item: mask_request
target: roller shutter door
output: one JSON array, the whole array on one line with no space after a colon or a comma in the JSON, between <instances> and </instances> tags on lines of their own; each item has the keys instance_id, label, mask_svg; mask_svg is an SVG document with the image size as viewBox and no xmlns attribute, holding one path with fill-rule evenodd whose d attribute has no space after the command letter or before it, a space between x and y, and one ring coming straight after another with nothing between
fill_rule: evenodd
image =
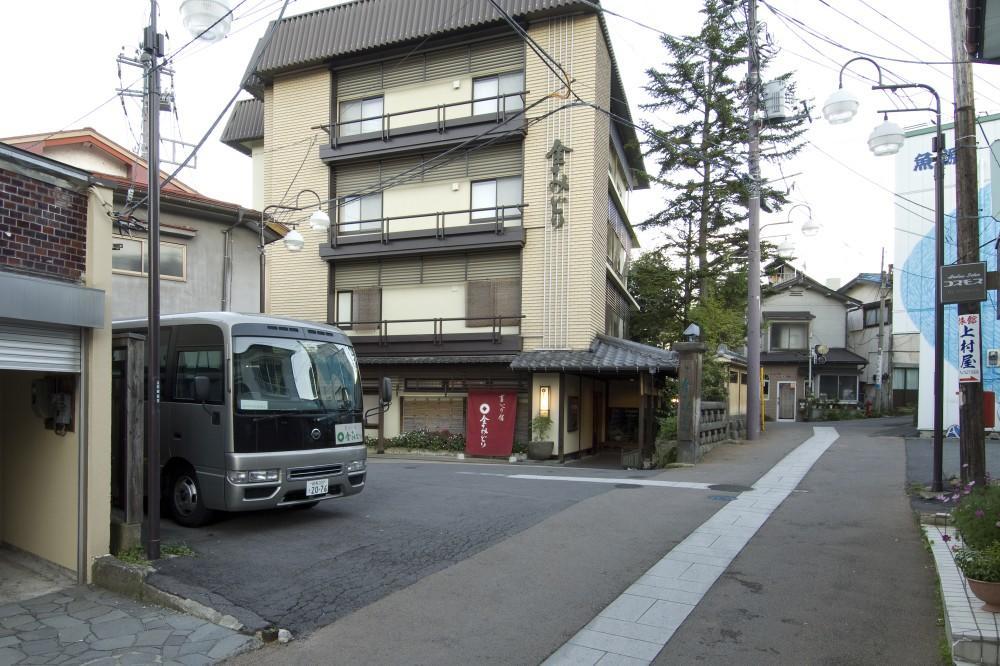
<instances>
[{"instance_id":1,"label":"roller shutter door","mask_svg":"<svg viewBox=\"0 0 1000 666\"><path fill-rule=\"evenodd\" d=\"M0 369L25 370L45 372L79 373L81 368L81 350L79 329L50 327L17 323L0 322Z\"/></svg>"}]
</instances>

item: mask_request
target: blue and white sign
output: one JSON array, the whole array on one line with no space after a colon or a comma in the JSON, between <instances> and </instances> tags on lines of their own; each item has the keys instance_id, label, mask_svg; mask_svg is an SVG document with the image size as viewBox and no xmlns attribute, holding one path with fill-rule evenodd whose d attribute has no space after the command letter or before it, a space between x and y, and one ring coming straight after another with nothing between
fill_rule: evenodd
<instances>
[{"instance_id":1,"label":"blue and white sign","mask_svg":"<svg viewBox=\"0 0 1000 666\"><path fill-rule=\"evenodd\" d=\"M958 358L958 383L980 383L981 379L980 363L981 359L980 344L980 316L975 314L959 315L958 322L958 341L959 345Z\"/></svg>"}]
</instances>

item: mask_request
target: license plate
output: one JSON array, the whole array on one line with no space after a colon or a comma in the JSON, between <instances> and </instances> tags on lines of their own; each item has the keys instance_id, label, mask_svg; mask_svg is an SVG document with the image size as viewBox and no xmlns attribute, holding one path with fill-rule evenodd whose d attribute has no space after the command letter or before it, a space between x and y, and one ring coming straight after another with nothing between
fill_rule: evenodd
<instances>
[{"instance_id":1,"label":"license plate","mask_svg":"<svg viewBox=\"0 0 1000 666\"><path fill-rule=\"evenodd\" d=\"M328 493L329 481L328 479L320 479L316 480L311 480L307 481L306 490L306 496L310 496L326 494Z\"/></svg>"}]
</instances>

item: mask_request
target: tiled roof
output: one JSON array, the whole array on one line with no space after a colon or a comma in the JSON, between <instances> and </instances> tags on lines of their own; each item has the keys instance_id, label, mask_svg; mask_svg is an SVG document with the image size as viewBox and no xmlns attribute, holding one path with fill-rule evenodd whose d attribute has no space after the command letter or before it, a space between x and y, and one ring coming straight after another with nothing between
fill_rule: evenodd
<instances>
[{"instance_id":1,"label":"tiled roof","mask_svg":"<svg viewBox=\"0 0 1000 666\"><path fill-rule=\"evenodd\" d=\"M221 136L221 142L247 155L251 154L250 150L243 145L244 142L256 139L263 139L264 119L263 121L264 109L263 100L250 99L237 102Z\"/></svg>"},{"instance_id":2,"label":"tiled roof","mask_svg":"<svg viewBox=\"0 0 1000 666\"><path fill-rule=\"evenodd\" d=\"M612 374L629 374L651 371L677 375L679 353L600 334L592 342L589 350L583 351L559 350L541 350L521 353L511 364L512 369L538 372L545 371L570 371Z\"/></svg>"},{"instance_id":3,"label":"tiled roof","mask_svg":"<svg viewBox=\"0 0 1000 666\"><path fill-rule=\"evenodd\" d=\"M813 367L816 369L831 364L863 365L867 364L867 360L855 353L843 348L831 348L825 356L825 364L817 364L814 359ZM775 352L761 352L761 364L807 364L807 351L777 351Z\"/></svg>"},{"instance_id":4,"label":"tiled roof","mask_svg":"<svg viewBox=\"0 0 1000 666\"><path fill-rule=\"evenodd\" d=\"M485 355L481 356L358 356L359 365L410 365L429 364L433 365L450 364L477 364L499 364L508 365L515 359L515 355Z\"/></svg>"}]
</instances>

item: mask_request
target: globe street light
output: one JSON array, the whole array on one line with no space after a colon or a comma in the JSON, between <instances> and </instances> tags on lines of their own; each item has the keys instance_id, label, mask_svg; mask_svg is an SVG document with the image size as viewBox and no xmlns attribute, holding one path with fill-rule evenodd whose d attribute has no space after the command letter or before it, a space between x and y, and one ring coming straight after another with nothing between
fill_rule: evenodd
<instances>
[{"instance_id":1,"label":"globe street light","mask_svg":"<svg viewBox=\"0 0 1000 666\"><path fill-rule=\"evenodd\" d=\"M328 231L331 225L330 219L327 213L322 210L323 200L314 190L305 189L296 194L295 205L272 204L265 207L262 213L262 218L266 218L270 211L281 211L296 212L306 210L315 206L316 210L309 217L310 228L315 231ZM264 234L264 223L262 219L259 242L260 262L260 293L259 298L260 310L263 314L266 308L265 287L266 260ZM286 225L292 227L284 236L283 241L286 249L292 252L298 252L302 250L305 244L305 239L293 223ZM300 197L307 192L316 197L318 203L302 206L299 202Z\"/></svg>"},{"instance_id":2,"label":"globe street light","mask_svg":"<svg viewBox=\"0 0 1000 666\"><path fill-rule=\"evenodd\" d=\"M868 140L869 147L876 156L893 155L902 147L905 136L899 126L888 121L888 113L919 111L932 111L935 115L935 135L931 146L935 156L934 173L935 195L935 302L934 309L935 327L934 360L933 491L940 492L943 488L942 470L943 464L943 406L944 384L944 314L941 296L941 283L940 268L944 263L944 140L942 132L940 97L931 86L919 83L883 84L882 68L875 60L860 55L848 61L840 68L838 89L824 105L823 114L832 125L846 122L855 115L858 107L857 99L843 89L843 72L851 63L861 60L871 63L877 70L879 82L870 89L890 91L919 88L928 92L934 97L934 107L907 109L887 109L877 111L883 115L884 122L874 129Z\"/></svg>"}]
</instances>

